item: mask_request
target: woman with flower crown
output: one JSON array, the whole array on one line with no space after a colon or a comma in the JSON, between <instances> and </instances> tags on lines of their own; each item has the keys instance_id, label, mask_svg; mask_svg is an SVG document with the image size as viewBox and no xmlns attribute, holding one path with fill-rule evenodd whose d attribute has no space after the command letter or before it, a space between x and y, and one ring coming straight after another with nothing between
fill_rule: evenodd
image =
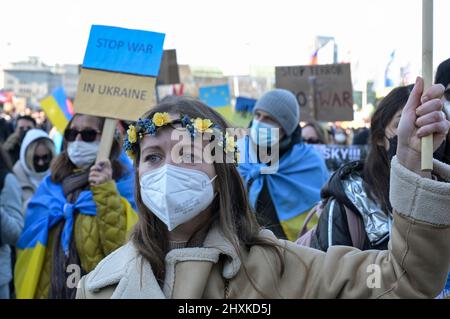
<instances>
[{"instance_id":1,"label":"woman with flower crown","mask_svg":"<svg viewBox=\"0 0 450 319\"><path fill-rule=\"evenodd\" d=\"M450 217L448 209L450 184L431 180L430 175L421 173L417 166L420 161L420 136L434 133L436 148L449 129L450 123L434 116L443 106L434 100L444 92L441 86L434 86L426 92L429 102L420 103L424 83L419 80L404 110L399 129L399 148L392 164L392 202L395 209L395 219L390 247L387 251L360 251L353 247L333 246L326 252L302 247L288 241L277 239L272 232L259 226L249 205L246 192L236 166L239 158L233 132L219 114L199 101L189 98L178 97L159 104L129 129L125 147L130 155L134 157L136 201L140 216L128 243L107 257L90 273L81 279L76 298L357 298L434 297L445 283L450 257ZM450 179L450 168L436 161L434 170L442 176Z\"/></svg>"}]
</instances>

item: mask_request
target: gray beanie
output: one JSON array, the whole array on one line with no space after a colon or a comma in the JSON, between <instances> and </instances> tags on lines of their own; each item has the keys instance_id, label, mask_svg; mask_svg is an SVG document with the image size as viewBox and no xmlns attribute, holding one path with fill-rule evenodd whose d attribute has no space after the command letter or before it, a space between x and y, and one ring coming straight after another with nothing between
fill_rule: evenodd
<instances>
[{"instance_id":1,"label":"gray beanie","mask_svg":"<svg viewBox=\"0 0 450 319\"><path fill-rule=\"evenodd\" d=\"M290 91L282 89L275 89L266 93L259 99L257 101L253 110L253 114L258 110L264 111L270 114L282 127L288 136L293 133L299 124L300 120L300 108L296 98Z\"/></svg>"}]
</instances>

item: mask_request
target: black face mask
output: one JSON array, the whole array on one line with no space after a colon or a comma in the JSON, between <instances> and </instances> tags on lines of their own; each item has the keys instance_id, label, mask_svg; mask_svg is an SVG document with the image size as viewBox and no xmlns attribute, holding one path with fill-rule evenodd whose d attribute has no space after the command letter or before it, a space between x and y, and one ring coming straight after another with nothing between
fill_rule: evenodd
<instances>
[{"instance_id":1,"label":"black face mask","mask_svg":"<svg viewBox=\"0 0 450 319\"><path fill-rule=\"evenodd\" d=\"M397 136L395 136L387 140L389 140L389 148L387 152L387 154L389 162L390 162L395 155L396 155L398 140Z\"/></svg>"},{"instance_id":2,"label":"black face mask","mask_svg":"<svg viewBox=\"0 0 450 319\"><path fill-rule=\"evenodd\" d=\"M388 158L390 162L392 159L396 154L396 153L398 141L397 135L392 138L388 139L389 141L389 148L387 152ZM445 147L446 145L445 140L440 146L433 154L433 158L434 158L442 162L445 156Z\"/></svg>"},{"instance_id":3,"label":"black face mask","mask_svg":"<svg viewBox=\"0 0 450 319\"><path fill-rule=\"evenodd\" d=\"M51 155L47 154L43 156L41 156L35 155L33 159L33 164L36 172L39 173L47 171L49 168L52 157ZM42 164L39 163L41 162Z\"/></svg>"},{"instance_id":4,"label":"black face mask","mask_svg":"<svg viewBox=\"0 0 450 319\"><path fill-rule=\"evenodd\" d=\"M40 165L36 163L34 163L34 167L36 172L39 173L44 172L48 170L50 166L50 163L45 163L41 165Z\"/></svg>"}]
</instances>

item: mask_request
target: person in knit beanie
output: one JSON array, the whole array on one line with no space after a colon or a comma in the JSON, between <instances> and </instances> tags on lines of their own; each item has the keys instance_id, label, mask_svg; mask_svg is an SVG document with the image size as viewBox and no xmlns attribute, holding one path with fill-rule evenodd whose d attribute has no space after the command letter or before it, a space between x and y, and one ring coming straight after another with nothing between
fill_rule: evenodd
<instances>
[{"instance_id":1,"label":"person in knit beanie","mask_svg":"<svg viewBox=\"0 0 450 319\"><path fill-rule=\"evenodd\" d=\"M253 110L253 119L250 129L250 134L238 143L243 161L238 168L245 182L249 195L250 201L256 213L256 217L261 225L271 230L279 238L294 240L297 236L306 214L320 199L320 189L328 178L328 171L322 157L310 146L302 142L300 122L300 108L296 97L289 91L282 89L274 89L264 94L256 103ZM265 173L264 169L275 163L266 163L261 160L261 154L273 153L277 151L279 156L275 158L277 170L271 173Z\"/></svg>"}]
</instances>

